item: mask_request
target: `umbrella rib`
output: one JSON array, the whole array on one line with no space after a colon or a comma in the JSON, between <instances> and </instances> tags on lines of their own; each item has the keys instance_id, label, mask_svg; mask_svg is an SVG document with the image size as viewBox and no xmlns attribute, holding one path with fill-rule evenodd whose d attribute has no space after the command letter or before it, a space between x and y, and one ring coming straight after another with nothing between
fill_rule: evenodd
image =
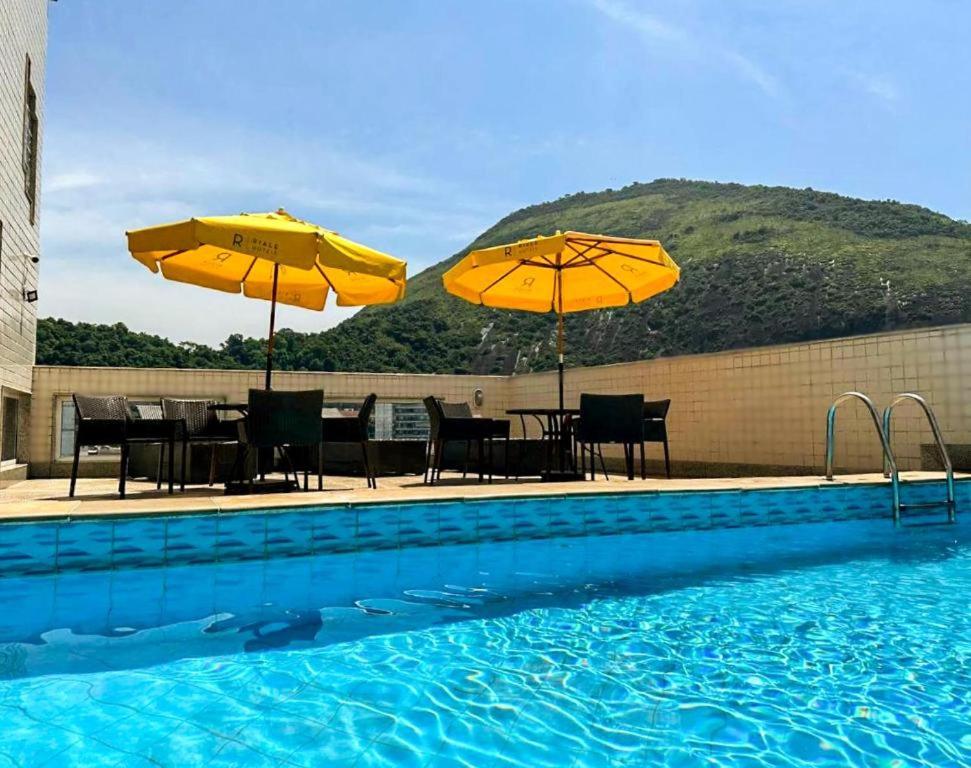
<instances>
[{"instance_id":1,"label":"umbrella rib","mask_svg":"<svg viewBox=\"0 0 971 768\"><path fill-rule=\"evenodd\" d=\"M586 244L582 251L571 241L566 241L566 246L579 255L582 255L588 252L592 249L599 246L601 242L600 240L594 240L587 244Z\"/></svg>"},{"instance_id":2,"label":"umbrella rib","mask_svg":"<svg viewBox=\"0 0 971 768\"><path fill-rule=\"evenodd\" d=\"M480 302L481 304L481 299L487 291L491 290L495 285L503 280L522 266L523 266L524 262L518 262L518 263L487 286L486 288L479 292Z\"/></svg>"},{"instance_id":3,"label":"umbrella rib","mask_svg":"<svg viewBox=\"0 0 971 768\"><path fill-rule=\"evenodd\" d=\"M587 260L589 264L593 266L622 288L627 293L629 301L633 302L633 297L629 288L613 275L604 269L598 264L595 261L591 260L585 256L582 257Z\"/></svg>"},{"instance_id":4,"label":"umbrella rib","mask_svg":"<svg viewBox=\"0 0 971 768\"><path fill-rule=\"evenodd\" d=\"M605 252L592 257L588 256L583 256L591 263L608 255L615 255L621 257L666 268L670 265L664 263L622 252L606 249ZM564 266L572 266L572 259L571 263Z\"/></svg>"},{"instance_id":5,"label":"umbrella rib","mask_svg":"<svg viewBox=\"0 0 971 768\"><path fill-rule=\"evenodd\" d=\"M337 293L336 289L323 270L318 263L315 262L315 266L318 271L321 275L329 287L335 294Z\"/></svg>"},{"instance_id":6,"label":"umbrella rib","mask_svg":"<svg viewBox=\"0 0 971 768\"><path fill-rule=\"evenodd\" d=\"M590 250L594 248L600 248L605 252L592 257L587 257L589 260L598 259L611 254L663 267L668 267L665 263L623 252L610 247L610 241L597 240L587 247L585 251L581 252L571 242L567 242L567 246L573 250L579 255L584 255Z\"/></svg>"},{"instance_id":7,"label":"umbrella rib","mask_svg":"<svg viewBox=\"0 0 971 768\"><path fill-rule=\"evenodd\" d=\"M603 254L606 255L611 254L630 259L663 267L667 267L668 265L662 262L653 260L614 250L608 248L608 254Z\"/></svg>"},{"instance_id":8,"label":"umbrella rib","mask_svg":"<svg viewBox=\"0 0 971 768\"><path fill-rule=\"evenodd\" d=\"M186 252L190 249L183 249L179 250L176 250L163 256L158 259L159 263L173 257L181 254Z\"/></svg>"},{"instance_id":9,"label":"umbrella rib","mask_svg":"<svg viewBox=\"0 0 971 768\"><path fill-rule=\"evenodd\" d=\"M255 266L257 262L257 258L253 256L253 260L245 272L240 281L241 284L245 283L248 277L252 270Z\"/></svg>"},{"instance_id":10,"label":"umbrella rib","mask_svg":"<svg viewBox=\"0 0 971 768\"><path fill-rule=\"evenodd\" d=\"M588 261L592 261L585 255L598 245L595 243L589 246L582 251L577 248L571 243L567 241L566 245L574 251L576 255L571 257L569 261L561 265L561 268L566 268L579 258L584 258Z\"/></svg>"},{"instance_id":11,"label":"umbrella rib","mask_svg":"<svg viewBox=\"0 0 971 768\"><path fill-rule=\"evenodd\" d=\"M255 255L243 275L239 280L240 287L241 285L244 291L246 290L245 285L247 278L249 278L249 273L253 271L253 269L256 265L256 258Z\"/></svg>"}]
</instances>

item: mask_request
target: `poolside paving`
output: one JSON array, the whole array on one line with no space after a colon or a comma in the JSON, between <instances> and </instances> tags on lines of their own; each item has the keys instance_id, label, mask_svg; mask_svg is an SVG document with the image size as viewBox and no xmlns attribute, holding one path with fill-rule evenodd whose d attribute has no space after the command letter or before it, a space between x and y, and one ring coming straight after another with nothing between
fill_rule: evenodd
<instances>
[{"instance_id":1,"label":"poolside paving","mask_svg":"<svg viewBox=\"0 0 971 768\"><path fill-rule=\"evenodd\" d=\"M606 493L711 491L777 489L840 484L881 484L890 482L879 473L842 475L830 482L819 476L704 478L626 480L623 476L582 482L546 483L535 480L509 481L497 479L491 485L464 478L458 473L445 473L437 486L424 485L420 476L380 477L377 489L368 489L364 477L324 477L324 491L223 495L223 487L191 486L170 496L165 490L157 491L154 482L129 480L126 500L117 497L117 480L112 478L79 479L75 498L68 498L69 481L65 479L29 479L0 490L0 521L111 516L167 515L320 505L458 499L476 499L524 496L574 495ZM942 472L901 472L902 482L942 480ZM971 478L968 474L955 474L958 479Z\"/></svg>"}]
</instances>

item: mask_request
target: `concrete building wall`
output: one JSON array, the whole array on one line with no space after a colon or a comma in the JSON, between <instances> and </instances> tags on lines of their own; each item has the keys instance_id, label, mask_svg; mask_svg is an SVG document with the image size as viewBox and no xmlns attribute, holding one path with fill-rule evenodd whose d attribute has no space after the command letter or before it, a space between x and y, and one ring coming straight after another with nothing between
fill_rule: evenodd
<instances>
[{"instance_id":1,"label":"concrete building wall","mask_svg":"<svg viewBox=\"0 0 971 768\"><path fill-rule=\"evenodd\" d=\"M18 398L19 409L16 430L26 432L35 348L36 322L36 305L24 301L24 290L37 288L37 266L28 257L40 254L39 237L40 211L40 150L42 138L48 0L3 0L0 4L0 228L0 381L4 398ZM37 179L34 195L33 216L25 188L25 174L23 165L26 77L28 56L30 61L30 82L36 95L36 111L38 122L38 140ZM26 441L20 441L18 461L26 461Z\"/></svg>"}]
</instances>

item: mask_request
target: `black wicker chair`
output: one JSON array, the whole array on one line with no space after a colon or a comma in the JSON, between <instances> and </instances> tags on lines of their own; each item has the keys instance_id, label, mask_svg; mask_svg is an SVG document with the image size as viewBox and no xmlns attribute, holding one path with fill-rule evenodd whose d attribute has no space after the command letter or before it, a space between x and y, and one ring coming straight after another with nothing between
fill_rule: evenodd
<instances>
[{"instance_id":1,"label":"black wicker chair","mask_svg":"<svg viewBox=\"0 0 971 768\"><path fill-rule=\"evenodd\" d=\"M130 454L131 444L167 444L170 449L168 480L168 493L174 493L174 469L172 457L177 428L176 423L162 419L160 407L150 405L139 414L141 418L134 418L127 398L122 396L91 396L74 394L73 399L76 412L76 429L73 461L71 474L69 496L75 495L77 477L81 447L118 445L121 451L119 479L119 496L124 499ZM158 408L158 418L154 408Z\"/></svg>"},{"instance_id":2,"label":"black wicker chair","mask_svg":"<svg viewBox=\"0 0 971 768\"><path fill-rule=\"evenodd\" d=\"M504 440L504 463L503 467L505 478L509 480L509 461L511 424L510 420L489 418L484 420L491 423L490 438ZM471 407L467 402L451 403L439 400L446 418L475 418ZM462 477L466 477L471 455L471 440L466 445L466 453ZM491 440L490 442L490 454L491 452Z\"/></svg>"},{"instance_id":3,"label":"black wicker chair","mask_svg":"<svg viewBox=\"0 0 971 768\"><path fill-rule=\"evenodd\" d=\"M666 477L671 478L668 436L666 425L666 419L671 403L670 399L656 401L649 401L644 403L644 409L643 438L644 442L659 442L663 444ZM641 457L641 474L642 478L646 477L646 469L642 450Z\"/></svg>"},{"instance_id":4,"label":"black wicker chair","mask_svg":"<svg viewBox=\"0 0 971 768\"><path fill-rule=\"evenodd\" d=\"M234 471L245 466L247 455L250 449L279 449L284 462L286 479L289 485L291 471L293 475L293 482L299 487L297 473L289 448L305 448L321 457L320 445L321 437L321 412L323 404L323 390L291 391L281 391L250 389L246 418L238 424L240 449L237 453ZM322 469L318 460L318 485L322 485ZM307 487L308 468L304 467L304 487ZM251 476L249 482L252 488L253 480Z\"/></svg>"},{"instance_id":5,"label":"black wicker chair","mask_svg":"<svg viewBox=\"0 0 971 768\"><path fill-rule=\"evenodd\" d=\"M236 443L238 439L238 428L235 420L221 420L210 406L216 403L212 400L162 398L161 411L164 418L178 422L178 439L181 444L181 463L180 484L183 491L185 486L188 446L192 444L208 445L210 449L210 460L208 482L209 486L214 485L216 465L217 446ZM160 473L165 451L164 444L160 450L159 461Z\"/></svg>"},{"instance_id":6,"label":"black wicker chair","mask_svg":"<svg viewBox=\"0 0 971 768\"><path fill-rule=\"evenodd\" d=\"M363 467L369 488L376 488L376 474L369 455L369 424L377 398L377 394L371 393L365 399L356 416L343 416L325 417L321 419L322 443L356 443L360 445L362 456ZM319 480L318 490L323 486Z\"/></svg>"},{"instance_id":7,"label":"black wicker chair","mask_svg":"<svg viewBox=\"0 0 971 768\"><path fill-rule=\"evenodd\" d=\"M628 479L634 480L634 445L640 445L642 471L644 464L644 445L643 436L644 404L643 395L601 395L583 393L580 398L580 417L575 423L576 439L580 449L581 471L585 477L586 469L585 455L589 451L591 466L591 480L595 475L595 448L605 477L608 477L602 451L602 444L623 444Z\"/></svg>"},{"instance_id":8,"label":"black wicker chair","mask_svg":"<svg viewBox=\"0 0 971 768\"><path fill-rule=\"evenodd\" d=\"M164 416L161 401L151 402L139 402L133 403L129 401L128 406L131 413L133 413L135 418L140 421L153 420L161 420ZM159 448L156 475L156 488L160 491L163 479L163 471L166 443L162 442ZM184 490L184 484L181 489Z\"/></svg>"},{"instance_id":9,"label":"black wicker chair","mask_svg":"<svg viewBox=\"0 0 971 768\"><path fill-rule=\"evenodd\" d=\"M466 446L466 454L468 458L473 441L477 447L479 482L483 481L486 464L485 443L489 443L489 481L492 482L492 440L496 429L495 420L487 418L478 418L467 416L449 416L446 412L446 405L434 397L426 397L423 401L429 416L430 430L426 451L425 483L434 484L440 477L445 447L449 442L464 442Z\"/></svg>"}]
</instances>

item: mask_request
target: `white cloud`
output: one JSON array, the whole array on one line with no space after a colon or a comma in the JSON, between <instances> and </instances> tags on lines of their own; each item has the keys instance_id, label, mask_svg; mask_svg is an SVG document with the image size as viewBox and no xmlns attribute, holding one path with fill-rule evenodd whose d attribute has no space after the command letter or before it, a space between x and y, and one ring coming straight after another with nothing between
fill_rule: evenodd
<instances>
[{"instance_id":1,"label":"white cloud","mask_svg":"<svg viewBox=\"0 0 971 768\"><path fill-rule=\"evenodd\" d=\"M728 50L721 50L720 55L743 77L753 83L768 96L776 97L781 95L781 87L777 78L769 73L749 57L736 51Z\"/></svg>"},{"instance_id":2,"label":"white cloud","mask_svg":"<svg viewBox=\"0 0 971 768\"><path fill-rule=\"evenodd\" d=\"M750 57L732 48L725 46L696 30L689 30L675 25L639 8L635 8L621 0L589 0L591 7L616 23L636 31L640 35L653 43L662 43L686 56L697 58L705 57L720 61L728 65L743 79L753 84L766 95L774 98L783 95L780 81Z\"/></svg>"},{"instance_id":3,"label":"white cloud","mask_svg":"<svg viewBox=\"0 0 971 768\"><path fill-rule=\"evenodd\" d=\"M125 230L200 215L287 208L296 214L409 261L411 275L452 254L507 210L505 205L484 205L434 179L407 173L380 159L366 159L324 147L270 141L261 136L236 134L229 140L211 141L219 132L167 131L156 134L181 136L177 142L148 141L131 135L95 136L49 130L42 195L41 315L93 322L122 322L133 328L184 340L219 342L232 332L265 335L268 309L262 302L167 282L136 264L126 251ZM321 313L282 308L278 326L321 331L356 311L334 304Z\"/></svg>"},{"instance_id":4,"label":"white cloud","mask_svg":"<svg viewBox=\"0 0 971 768\"><path fill-rule=\"evenodd\" d=\"M850 71L849 76L856 84L863 91L889 106L896 104L900 98L900 92L895 82L883 75L858 71Z\"/></svg>"},{"instance_id":5,"label":"white cloud","mask_svg":"<svg viewBox=\"0 0 971 768\"><path fill-rule=\"evenodd\" d=\"M84 171L75 171L54 175L44 183L48 192L59 192L96 186L101 182L101 178L95 174Z\"/></svg>"},{"instance_id":6,"label":"white cloud","mask_svg":"<svg viewBox=\"0 0 971 768\"><path fill-rule=\"evenodd\" d=\"M617 0L590 0L593 7L611 19L623 25L634 28L643 35L658 40L675 42L683 44L688 43L688 38L684 31L657 17L644 11L632 9L624 3Z\"/></svg>"}]
</instances>

